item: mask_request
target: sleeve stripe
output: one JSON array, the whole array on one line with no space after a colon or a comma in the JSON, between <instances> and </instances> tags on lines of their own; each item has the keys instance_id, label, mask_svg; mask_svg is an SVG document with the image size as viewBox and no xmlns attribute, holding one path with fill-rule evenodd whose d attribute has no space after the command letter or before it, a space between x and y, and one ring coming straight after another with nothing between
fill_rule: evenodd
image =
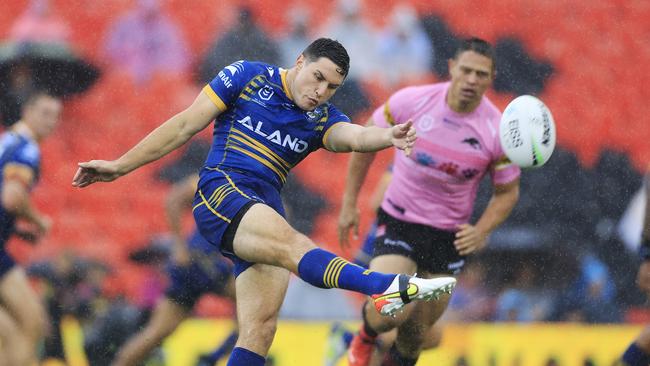
<instances>
[{"instance_id":1,"label":"sleeve stripe","mask_svg":"<svg viewBox=\"0 0 650 366\"><path fill-rule=\"evenodd\" d=\"M342 122L337 122L331 125L325 133L322 139L323 146L328 146L326 145L327 141L327 137L328 138L330 133L336 125L343 123L350 123L348 122L340 121Z\"/></svg>"},{"instance_id":2,"label":"sleeve stripe","mask_svg":"<svg viewBox=\"0 0 650 366\"><path fill-rule=\"evenodd\" d=\"M203 91L218 108L222 111L228 110L227 109L227 107L220 97L216 94L210 85L208 83L203 89Z\"/></svg>"},{"instance_id":3,"label":"sleeve stripe","mask_svg":"<svg viewBox=\"0 0 650 366\"><path fill-rule=\"evenodd\" d=\"M395 124L395 120L390 111L389 105L388 102L385 102L383 110L384 116L387 122L392 126L396 125Z\"/></svg>"}]
</instances>

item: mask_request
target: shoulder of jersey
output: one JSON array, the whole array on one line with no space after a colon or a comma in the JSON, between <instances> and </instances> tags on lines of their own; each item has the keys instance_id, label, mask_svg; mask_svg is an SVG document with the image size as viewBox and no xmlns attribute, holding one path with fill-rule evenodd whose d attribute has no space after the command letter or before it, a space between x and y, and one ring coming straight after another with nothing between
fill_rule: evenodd
<instances>
[{"instance_id":1,"label":"shoulder of jersey","mask_svg":"<svg viewBox=\"0 0 650 366\"><path fill-rule=\"evenodd\" d=\"M267 77L272 78L279 75L279 68L273 65L267 63L255 61L247 61L243 60L237 62L242 62L242 67L245 67L247 72L254 74L259 74L264 73Z\"/></svg>"}]
</instances>

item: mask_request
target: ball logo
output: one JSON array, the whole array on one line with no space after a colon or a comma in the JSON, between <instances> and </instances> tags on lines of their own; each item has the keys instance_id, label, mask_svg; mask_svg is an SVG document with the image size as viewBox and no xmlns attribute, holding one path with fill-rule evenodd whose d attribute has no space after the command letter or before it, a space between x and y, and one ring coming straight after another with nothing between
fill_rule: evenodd
<instances>
[{"instance_id":1,"label":"ball logo","mask_svg":"<svg viewBox=\"0 0 650 366\"><path fill-rule=\"evenodd\" d=\"M505 131L507 148L512 149L522 146L523 142L521 138L521 133L519 127L519 122L516 118L507 123L508 128L506 132Z\"/></svg>"},{"instance_id":2,"label":"ball logo","mask_svg":"<svg viewBox=\"0 0 650 366\"><path fill-rule=\"evenodd\" d=\"M551 125L549 115L546 109L542 106L540 106L542 111L543 127L542 142L541 140L542 145L547 146L549 145L551 138Z\"/></svg>"}]
</instances>

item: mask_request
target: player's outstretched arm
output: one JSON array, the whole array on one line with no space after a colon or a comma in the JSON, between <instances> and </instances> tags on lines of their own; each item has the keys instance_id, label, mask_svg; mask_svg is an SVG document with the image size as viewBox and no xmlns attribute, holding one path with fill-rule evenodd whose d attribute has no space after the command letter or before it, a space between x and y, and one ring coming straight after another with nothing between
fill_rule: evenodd
<instances>
[{"instance_id":1,"label":"player's outstretched arm","mask_svg":"<svg viewBox=\"0 0 650 366\"><path fill-rule=\"evenodd\" d=\"M374 151L369 153L362 153L354 152L351 156L348 167L348 171L341 209L338 222L338 230L339 244L344 248L349 247L349 232L352 228L355 240L358 236L359 220L360 213L357 204L358 196L370 166L374 160L375 155ZM367 123L365 128L361 128L368 133L373 133L378 130L380 131L394 133L393 128L387 129L379 129L374 126L374 122L371 117ZM409 140L409 145L404 147L410 149L415 139L415 131L409 122L405 126L406 135ZM360 126L353 126L355 130L359 131ZM403 133L402 130L395 130L399 133ZM355 138L364 138L358 136ZM404 142L407 142L405 137Z\"/></svg>"},{"instance_id":2,"label":"player's outstretched arm","mask_svg":"<svg viewBox=\"0 0 650 366\"><path fill-rule=\"evenodd\" d=\"M325 148L334 152L375 152L393 146L404 151L408 156L416 140L416 133L415 129L412 125L412 120L403 124L399 124L389 128L383 128L371 125L365 127L353 124L345 123L340 123L331 127L328 137L325 142Z\"/></svg>"},{"instance_id":3,"label":"player's outstretched arm","mask_svg":"<svg viewBox=\"0 0 650 366\"><path fill-rule=\"evenodd\" d=\"M72 186L83 187L99 181L107 182L112 181L148 163L158 159L182 145L197 133L203 129L222 112L209 98L205 93L201 92L190 106L186 109L168 120L153 131L143 139L135 146L119 158L113 161L95 160L79 163L79 167L73 179Z\"/></svg>"}]
</instances>

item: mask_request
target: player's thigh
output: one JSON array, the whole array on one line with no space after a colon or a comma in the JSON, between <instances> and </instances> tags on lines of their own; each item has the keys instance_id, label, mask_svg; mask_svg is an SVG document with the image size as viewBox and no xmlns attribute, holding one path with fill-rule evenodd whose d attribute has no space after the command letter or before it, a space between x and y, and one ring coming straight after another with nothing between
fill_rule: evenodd
<instances>
[{"instance_id":1,"label":"player's thigh","mask_svg":"<svg viewBox=\"0 0 650 366\"><path fill-rule=\"evenodd\" d=\"M272 341L277 324L278 314L286 293L290 273L285 269L278 267L259 263L249 267L236 278L236 294L237 314L240 332L238 346L243 347L265 356Z\"/></svg>"},{"instance_id":2,"label":"player's thigh","mask_svg":"<svg viewBox=\"0 0 650 366\"><path fill-rule=\"evenodd\" d=\"M13 267L0 281L0 300L11 316L15 317L20 327L32 336L40 336L46 331L47 321L45 310L41 301L29 283L25 271L20 267Z\"/></svg>"},{"instance_id":3,"label":"player's thigh","mask_svg":"<svg viewBox=\"0 0 650 366\"><path fill-rule=\"evenodd\" d=\"M236 231L233 242L233 248L236 255L240 258L250 262L268 264L283 267L297 273L297 264L304 254L315 246L309 238L293 229L284 218L269 206L262 204L254 204L243 216Z\"/></svg>"},{"instance_id":4,"label":"player's thigh","mask_svg":"<svg viewBox=\"0 0 650 366\"><path fill-rule=\"evenodd\" d=\"M414 274L417 268L417 264L412 259L402 255L396 254L387 254L374 257L370 262L369 269L384 273L395 273Z\"/></svg>"}]
</instances>

